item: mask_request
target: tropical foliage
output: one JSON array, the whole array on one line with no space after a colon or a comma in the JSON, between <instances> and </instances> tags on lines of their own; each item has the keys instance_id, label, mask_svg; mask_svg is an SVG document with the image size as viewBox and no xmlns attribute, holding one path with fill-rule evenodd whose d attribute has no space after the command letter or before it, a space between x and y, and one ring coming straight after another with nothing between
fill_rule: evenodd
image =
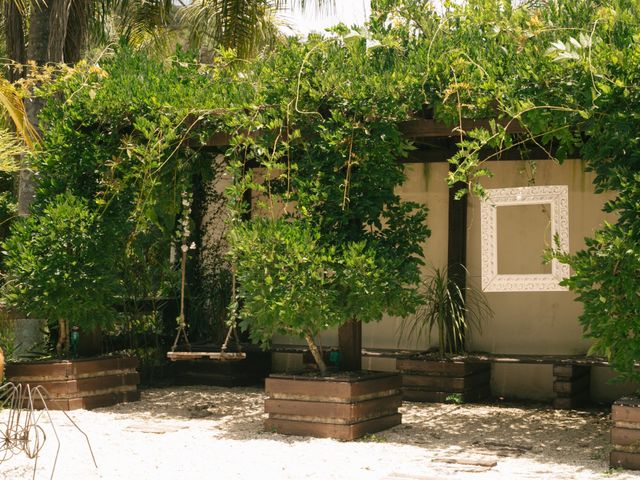
<instances>
[{"instance_id":1,"label":"tropical foliage","mask_svg":"<svg viewBox=\"0 0 640 480\"><path fill-rule=\"evenodd\" d=\"M4 264L12 276L5 286L5 298L23 312L36 318L47 318L59 327L57 349L59 354L68 349L68 337L70 325L76 325L89 331L113 319L113 300L118 293L119 287L114 266L114 249L95 213L89 211L83 201L70 194L64 194L52 198L38 215L31 216L24 221L15 223L11 237L2 245L6 256Z\"/></svg>"},{"instance_id":2,"label":"tropical foliage","mask_svg":"<svg viewBox=\"0 0 640 480\"><path fill-rule=\"evenodd\" d=\"M163 270L180 207L179 194L193 183L212 178L210 157L222 152L200 149L214 132L231 140L225 155L234 182L229 192L234 259L247 270L257 260L256 252L271 255L266 273L285 268L282 281L341 289L338 272L349 257L376 267L385 278L371 312L356 312L342 305L349 316L375 320L383 309L399 313L398 299L408 312L414 305L421 240L426 236L423 211L398 199L393 188L403 181L402 167L396 160L407 156L412 147L399 133L397 123L431 110L436 118L459 128L458 152L451 160L450 182L466 181L470 191L482 196L481 178L489 173L485 161L498 158L505 149L534 147L559 161L578 155L596 175L595 189L617 191L617 198L604 207L618 219L595 234L584 251L574 255L555 252L576 271L566 283L586 303L582 323L598 349L610 355L615 366L631 378L637 376L633 367L639 313L638 225L639 117L640 4L634 0L536 1L512 3L505 0L471 0L462 5L447 3L441 12L426 0L376 0L368 29L336 28L330 37L312 36L305 41L290 39L250 61L240 61L236 52L216 51L212 65L197 64L193 55L181 54L161 62L120 49L114 58L101 58L101 67L82 65L39 92L51 100L40 118L45 134L36 162L42 179L34 211L43 212L49 201L69 189L111 229L119 242L121 276L128 270L148 273L140 290L156 291L172 277ZM308 257L317 274L305 280L296 269L287 270L287 255ZM463 132L462 118L493 118L490 128ZM271 307L245 302L239 313L246 323ZM282 239L282 244L253 245L263 229ZM194 2L194 6L230 15L221 2ZM267 219L241 223L250 208ZM518 123L522 133L510 135L507 126ZM293 306L298 300L286 295L277 299ZM226 27L227 38L235 42L237 30ZM253 190L254 206L245 202ZM316 323L302 335L317 331ZM271 317L271 332L278 318ZM206 22L208 32L218 31ZM373 266L362 275L374 274Z\"/></svg>"},{"instance_id":3,"label":"tropical foliage","mask_svg":"<svg viewBox=\"0 0 640 480\"><path fill-rule=\"evenodd\" d=\"M608 0L528 2L516 7L506 0L473 0L462 6L450 5L445 15L439 15L425 2L414 0L403 2L381 2L374 22L389 35L423 52L424 96L439 118L458 125L461 118L490 118L498 120L490 129L469 132L459 145L461 151L450 160L457 167L449 181L466 181L471 190L482 195L479 179L488 173L483 162L498 157L505 148L527 144L537 146L559 162L570 156L584 158L588 170L595 171L595 191L614 190L618 197L605 206L605 211L615 213L618 219L614 225L606 225L589 240L585 250L574 255L561 254L560 258L572 266L576 273L564 283L577 293L585 308L581 321L587 335L595 340L593 351L607 354L624 377L639 379L634 363L637 358L636 338L640 313L639 213L637 197L637 181L640 170L639 137L640 92L637 88L640 58L638 17L640 4L632 0ZM507 135L504 125L518 121L525 133L518 136ZM494 152L484 156L485 147L492 147Z\"/></svg>"}]
</instances>

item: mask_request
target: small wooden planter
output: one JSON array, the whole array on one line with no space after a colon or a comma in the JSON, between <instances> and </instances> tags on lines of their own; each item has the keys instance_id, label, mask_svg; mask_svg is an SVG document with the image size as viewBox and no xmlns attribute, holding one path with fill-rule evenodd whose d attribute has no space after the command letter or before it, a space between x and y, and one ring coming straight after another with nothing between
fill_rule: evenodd
<instances>
[{"instance_id":1,"label":"small wooden planter","mask_svg":"<svg viewBox=\"0 0 640 480\"><path fill-rule=\"evenodd\" d=\"M614 468L622 468L634 470L640 470L640 398L636 397L624 397L614 403L612 407L612 417L613 425L611 431L611 438L612 450L610 454L610 466Z\"/></svg>"},{"instance_id":2,"label":"small wooden planter","mask_svg":"<svg viewBox=\"0 0 640 480\"><path fill-rule=\"evenodd\" d=\"M50 395L45 399L47 408L54 410L90 409L139 400L138 384L140 379L137 370L138 362L135 357L114 357L53 361L9 363L6 367L6 381L16 384L28 384L33 388L41 385ZM34 403L37 408L42 408L41 402L36 398Z\"/></svg>"},{"instance_id":3,"label":"small wooden planter","mask_svg":"<svg viewBox=\"0 0 640 480\"><path fill-rule=\"evenodd\" d=\"M402 375L402 391L404 400L424 402L445 402L449 396L456 395L462 401L467 402L480 400L490 395L490 381L491 365L484 362L475 362L471 360L450 360L414 359L406 358L397 360L396 367Z\"/></svg>"},{"instance_id":4,"label":"small wooden planter","mask_svg":"<svg viewBox=\"0 0 640 480\"><path fill-rule=\"evenodd\" d=\"M284 434L351 440L401 424L401 416L398 412L398 408L401 404L401 380L399 375L391 373L352 373L346 372L335 376L319 377L272 374L266 381L266 391L268 398L265 403L265 411L270 416L265 422L265 430Z\"/></svg>"}]
</instances>

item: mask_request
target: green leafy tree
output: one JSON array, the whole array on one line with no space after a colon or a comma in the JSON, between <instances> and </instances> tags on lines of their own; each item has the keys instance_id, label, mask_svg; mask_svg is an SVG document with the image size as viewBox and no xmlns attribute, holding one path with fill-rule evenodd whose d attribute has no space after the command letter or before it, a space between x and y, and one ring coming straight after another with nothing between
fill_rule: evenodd
<instances>
[{"instance_id":1,"label":"green leafy tree","mask_svg":"<svg viewBox=\"0 0 640 480\"><path fill-rule=\"evenodd\" d=\"M231 253L237 268L239 317L255 339L266 343L274 332L297 335L305 339L322 372L325 368L313 336L322 329L352 321L370 322L381 319L384 313L403 316L414 311L420 300L417 289L423 244L430 232L425 225L426 209L418 204L402 201L395 190L404 180L403 166L399 161L412 148L398 132L397 122L410 108L415 82L393 58L394 48L369 49L365 36L338 28L339 37L332 39L313 38L305 43L293 40L270 56L255 63L247 77L250 82L260 81L256 94L263 108L234 116L235 133L228 154L234 183L228 190L231 210ZM241 222L242 213L248 208L242 201L248 188L261 196L254 204L255 215L267 217ZM262 171L259 177L253 174L252 165Z\"/></svg>"},{"instance_id":2,"label":"green leafy tree","mask_svg":"<svg viewBox=\"0 0 640 480\"><path fill-rule=\"evenodd\" d=\"M59 335L56 347L59 355L69 349L68 334L70 326L76 325L89 331L98 326L110 324L116 316L113 306L120 288L114 268L112 241L105 233L96 215L88 209L86 203L71 194L63 194L53 198L41 212L15 223L10 236L3 245L6 271L4 297L9 304L36 318L45 318L58 324Z\"/></svg>"}]
</instances>

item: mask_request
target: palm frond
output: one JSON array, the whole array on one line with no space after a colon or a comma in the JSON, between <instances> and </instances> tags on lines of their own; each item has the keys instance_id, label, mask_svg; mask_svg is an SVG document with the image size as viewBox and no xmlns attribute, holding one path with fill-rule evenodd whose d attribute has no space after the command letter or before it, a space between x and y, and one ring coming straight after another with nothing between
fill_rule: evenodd
<instances>
[{"instance_id":1,"label":"palm frond","mask_svg":"<svg viewBox=\"0 0 640 480\"><path fill-rule=\"evenodd\" d=\"M89 16L92 20L89 26L91 41L92 45L104 45L105 43L122 41L136 48L154 43L162 43L161 40L167 40L166 36L174 24L176 7L171 0L101 0L99 1L90 1Z\"/></svg>"},{"instance_id":2,"label":"palm frond","mask_svg":"<svg viewBox=\"0 0 640 480\"><path fill-rule=\"evenodd\" d=\"M0 79L0 103L13 123L16 132L29 150L33 150L35 145L39 140L38 133L28 120L24 104L21 96L11 83L4 79Z\"/></svg>"},{"instance_id":3,"label":"palm frond","mask_svg":"<svg viewBox=\"0 0 640 480\"><path fill-rule=\"evenodd\" d=\"M19 170L21 166L18 159L29 152L23 141L12 132L6 129L0 129L0 172L15 172Z\"/></svg>"},{"instance_id":4,"label":"palm frond","mask_svg":"<svg viewBox=\"0 0 640 480\"><path fill-rule=\"evenodd\" d=\"M118 24L116 27L119 31L121 38L125 39L130 45L137 47L144 46L153 40L157 40L166 30L171 24L173 20L173 14L174 8L171 0L140 0L136 1L128 0L121 0L114 3L114 11Z\"/></svg>"},{"instance_id":5,"label":"palm frond","mask_svg":"<svg viewBox=\"0 0 640 480\"><path fill-rule=\"evenodd\" d=\"M183 26L189 30L191 45L195 47L215 47L234 48L240 57L246 57L255 53L260 47L273 42L280 34L278 26L279 20L275 14L287 7L305 8L312 3L319 9L331 9L335 4L335 0L193 0L191 4L181 9L179 15Z\"/></svg>"},{"instance_id":6,"label":"palm frond","mask_svg":"<svg viewBox=\"0 0 640 480\"><path fill-rule=\"evenodd\" d=\"M41 6L46 4L45 0L37 0L33 2L30 0L2 0L1 3L6 4L12 4L19 10L22 15L27 15L32 4L33 3L35 7Z\"/></svg>"}]
</instances>

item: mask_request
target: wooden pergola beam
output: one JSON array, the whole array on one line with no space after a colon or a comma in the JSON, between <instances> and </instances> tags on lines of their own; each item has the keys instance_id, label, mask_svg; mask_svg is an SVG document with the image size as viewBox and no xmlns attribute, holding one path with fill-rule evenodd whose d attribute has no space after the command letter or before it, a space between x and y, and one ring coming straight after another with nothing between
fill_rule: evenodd
<instances>
[{"instance_id":1,"label":"wooden pergola beam","mask_svg":"<svg viewBox=\"0 0 640 480\"><path fill-rule=\"evenodd\" d=\"M434 119L415 119L399 123L400 130L407 139L432 138L436 138L459 137L461 132L459 125L450 126ZM462 133L464 134L472 130L480 128L491 129L491 120L479 119L481 120L467 119L462 119ZM492 120L497 124L506 127L507 133L522 133L525 131L517 120Z\"/></svg>"},{"instance_id":2,"label":"wooden pergola beam","mask_svg":"<svg viewBox=\"0 0 640 480\"><path fill-rule=\"evenodd\" d=\"M452 138L459 137L461 132L458 125L451 126L433 119L415 119L402 122L398 125L404 137L411 140L443 138ZM224 147L230 145L231 135L221 132L216 132L207 139L202 146L209 147ZM478 120L466 119L462 121L462 128L463 134L477 128L491 129L491 120ZM524 131L519 122L515 120L495 120L495 123L506 127L507 132L512 134L523 133Z\"/></svg>"}]
</instances>

